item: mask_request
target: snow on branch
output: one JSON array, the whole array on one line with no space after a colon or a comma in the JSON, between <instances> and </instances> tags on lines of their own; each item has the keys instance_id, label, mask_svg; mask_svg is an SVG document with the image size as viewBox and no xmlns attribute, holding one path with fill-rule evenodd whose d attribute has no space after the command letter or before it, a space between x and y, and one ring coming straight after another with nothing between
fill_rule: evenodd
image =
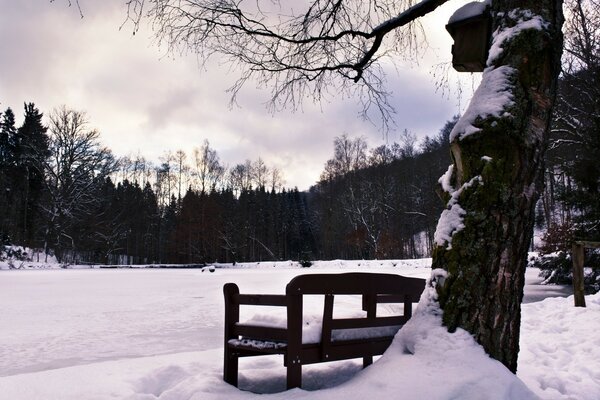
<instances>
[{"instance_id":1,"label":"snow on branch","mask_svg":"<svg viewBox=\"0 0 600 400\"><path fill-rule=\"evenodd\" d=\"M442 188L445 192L450 193L454 190L453 189L451 185L451 178L454 170L454 166L452 163L448 168L446 172L439 178L438 182L442 187Z\"/></svg>"},{"instance_id":2,"label":"snow on branch","mask_svg":"<svg viewBox=\"0 0 600 400\"><path fill-rule=\"evenodd\" d=\"M458 201L461 194L464 190L476 184L483 184L482 177L478 175L471 179L456 190L452 188L449 182L452 169L450 167L447 172L440 178L440 182L445 190L451 194L451 198L448 202L447 207L442 213L438 222L436 230L434 234L434 243L438 246L442 246L447 243L446 249L451 250L452 236L464 228L464 216L466 212L460 205Z\"/></svg>"},{"instance_id":3,"label":"snow on branch","mask_svg":"<svg viewBox=\"0 0 600 400\"><path fill-rule=\"evenodd\" d=\"M515 25L510 27L502 27L495 31L492 36L492 43L489 51L487 63L488 66L492 66L495 60L499 58L503 51L503 45L522 32L529 29L542 30L547 29L549 25L541 16L533 14L531 11L527 10L516 9L509 12L509 16L511 20L515 21Z\"/></svg>"},{"instance_id":4,"label":"snow on branch","mask_svg":"<svg viewBox=\"0 0 600 400\"><path fill-rule=\"evenodd\" d=\"M482 80L474 94L467 109L450 133L450 143L456 139L461 140L468 136L480 131L481 129L476 127L477 121L489 117L494 117L498 118L504 116L507 109L514 104L512 91L513 87L511 80L517 71L513 68L508 66L502 66L497 68L491 67L487 68L483 73Z\"/></svg>"}]
</instances>

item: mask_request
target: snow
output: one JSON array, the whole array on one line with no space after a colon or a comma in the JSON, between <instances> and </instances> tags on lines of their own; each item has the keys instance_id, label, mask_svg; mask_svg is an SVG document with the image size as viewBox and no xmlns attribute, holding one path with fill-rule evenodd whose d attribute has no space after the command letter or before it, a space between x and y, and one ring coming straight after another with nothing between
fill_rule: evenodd
<instances>
[{"instance_id":1,"label":"snow","mask_svg":"<svg viewBox=\"0 0 600 400\"><path fill-rule=\"evenodd\" d=\"M452 236L453 235L461 230L465 227L463 217L467 212L457 203L453 203L446 209L442 213L438 222L436 230L434 234L434 241L439 247L447 243L446 250L451 250Z\"/></svg>"},{"instance_id":2,"label":"snow","mask_svg":"<svg viewBox=\"0 0 600 400\"><path fill-rule=\"evenodd\" d=\"M58 265L56 258L52 255L46 255L40 250L34 250L26 247L11 245L0 245L0 269L25 269L56 268Z\"/></svg>"},{"instance_id":3,"label":"snow","mask_svg":"<svg viewBox=\"0 0 600 400\"><path fill-rule=\"evenodd\" d=\"M371 328L341 329L332 331L332 341L359 339L379 337L392 336L399 330L399 326L390 326L381 328ZM287 328L286 308L279 308L270 310L268 314L261 312L253 315L250 319L240 322L245 325L254 325L278 328ZM307 344L320 342L322 331L322 313L318 314L305 314L303 315L302 334L302 343ZM348 312L340 313L336 311L341 308L353 309L362 308L362 304L357 298L353 298L354 302L351 306L349 301L339 302L342 296L338 296L334 310L336 313L335 318L362 318L366 317L366 312ZM378 310L377 316L383 316L402 315L401 309L388 305L382 310ZM244 341L245 345L273 347L279 347L271 344L273 342L252 343L252 341ZM315 304L305 304L304 306L314 310L322 309L322 301ZM310 297L318 297L316 296L307 296L311 301Z\"/></svg>"},{"instance_id":4,"label":"snow","mask_svg":"<svg viewBox=\"0 0 600 400\"><path fill-rule=\"evenodd\" d=\"M453 13L449 19L448 24L454 23L460 21L480 15L484 13L485 9L491 5L491 0L485 0L487 1L480 2L476 1L468 3L458 9Z\"/></svg>"},{"instance_id":5,"label":"snow","mask_svg":"<svg viewBox=\"0 0 600 400\"><path fill-rule=\"evenodd\" d=\"M454 190L451 184L451 180L454 168L454 164L451 164L448 168L446 172L439 178L438 182L441 186L444 191L448 193L450 193Z\"/></svg>"},{"instance_id":6,"label":"snow","mask_svg":"<svg viewBox=\"0 0 600 400\"><path fill-rule=\"evenodd\" d=\"M235 346L240 346L240 345L253 348L254 349L258 349L262 350L267 349L279 349L284 348L288 345L284 344L286 343L269 341L248 339L232 339L227 342Z\"/></svg>"},{"instance_id":7,"label":"snow","mask_svg":"<svg viewBox=\"0 0 600 400\"><path fill-rule=\"evenodd\" d=\"M548 298L540 302L528 304L522 318L522 332L526 332L521 340L520 364L519 375L539 397L550 399L584 399L599 398L600 394L600 337L598 333L600 312L600 293L586 297L587 308L573 307L573 298Z\"/></svg>"},{"instance_id":8,"label":"snow","mask_svg":"<svg viewBox=\"0 0 600 400\"><path fill-rule=\"evenodd\" d=\"M495 68L494 63L502 54L505 43L524 31L532 29L539 30L547 29L547 24L542 17L527 10L516 9L509 13L509 18L516 22L514 26L508 27L501 27L492 34L492 43L488 54L487 67L483 72L481 83L475 92L466 110L450 133L450 141L461 140L482 130L476 126L478 121L490 117L498 118L507 115L507 109L514 104L513 100L511 79L516 73L515 69L505 65ZM458 18L476 12L485 7L484 3L470 3L465 6L466 10L459 9L452 18Z\"/></svg>"},{"instance_id":9,"label":"snow","mask_svg":"<svg viewBox=\"0 0 600 400\"><path fill-rule=\"evenodd\" d=\"M523 31L531 29L540 30L546 29L548 25L540 15L534 15L530 10L523 10L517 9L509 12L509 17L517 23L513 26L500 28L492 34L492 43L488 55L487 65L492 66L495 60L500 57L503 51L503 45L508 41Z\"/></svg>"},{"instance_id":10,"label":"snow","mask_svg":"<svg viewBox=\"0 0 600 400\"><path fill-rule=\"evenodd\" d=\"M482 178L479 174L464 184L456 190L449 184L448 172L440 178L440 182L447 192L451 193L451 197L448 202L447 207L442 213L438 222L434 236L434 243L438 246L442 246L447 243L446 250L451 250L452 236L464 228L463 218L466 212L459 204L458 200L462 192L466 189L477 183L482 184ZM447 169L451 174L451 168Z\"/></svg>"},{"instance_id":11,"label":"snow","mask_svg":"<svg viewBox=\"0 0 600 400\"><path fill-rule=\"evenodd\" d=\"M372 270L426 278L431 274L430 261L337 261L326 263L316 262L311 268L269 263L235 268L225 265L208 274L197 270L138 269L34 270L0 271L0 301L3 307L0 319L0 398L15 400L42 399L126 399L135 400L161 399L242 400L259 398L255 393L274 393L266 397L274 399L337 399L392 398L419 399L523 399L539 397L545 399L596 399L600 389L599 361L600 295L587 296L588 308L573 308L573 298L553 298L523 305L523 324L518 379L497 362L489 358L465 331L450 334L441 326L434 291L426 290L411 321L401 329L389 350L369 368L361 370L359 360L306 366L303 370L303 389L285 391L285 372L281 356L251 357L240 360L240 391L222 381L223 283L236 281L242 293L283 293L287 282L297 274ZM526 301L551 289L538 285L537 270L527 271Z\"/></svg>"},{"instance_id":12,"label":"snow","mask_svg":"<svg viewBox=\"0 0 600 400\"><path fill-rule=\"evenodd\" d=\"M477 121L489 117L494 117L498 118L505 115L506 109L514 104L513 100L511 78L516 73L515 69L508 66L502 66L497 68L489 67L484 70L481 83L475 92L467 108L450 133L450 143L457 139L462 140L467 137L481 131L481 129L476 127Z\"/></svg>"}]
</instances>

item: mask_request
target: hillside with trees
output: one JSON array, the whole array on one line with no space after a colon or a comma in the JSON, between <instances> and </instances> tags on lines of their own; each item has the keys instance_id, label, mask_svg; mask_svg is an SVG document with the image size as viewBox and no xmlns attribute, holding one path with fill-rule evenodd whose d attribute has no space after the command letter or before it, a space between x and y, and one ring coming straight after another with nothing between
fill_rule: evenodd
<instances>
[{"instance_id":1,"label":"hillside with trees","mask_svg":"<svg viewBox=\"0 0 600 400\"><path fill-rule=\"evenodd\" d=\"M351 139L346 136L337 137L334 142L334 157L327 162L319 183L311 189L312 201L316 224L319 229L319 243L322 243L321 258L328 259L338 258L355 259L415 258L429 256L437 221L443 205L436 191L438 178L444 173L450 160L448 142L449 134L456 122L457 117L450 121L435 135L425 138L420 145L411 133L404 131L401 142L368 150L365 142L361 138Z\"/></svg>"},{"instance_id":2,"label":"hillside with trees","mask_svg":"<svg viewBox=\"0 0 600 400\"><path fill-rule=\"evenodd\" d=\"M14 111L9 107L2 113L0 123L1 184L0 199L0 230L4 244L25 245L56 256L64 263L105 263L109 264L238 262L271 260L396 259L430 256L438 218L443 208L438 181L450 161L449 136L459 116L447 122L437 133L418 141L414 134L404 129L398 142L369 149L364 137L339 136L334 138L332 156L325 164L319 181L306 192L284 187L284 173L276 168L267 166L262 159L246 160L231 167L223 165L216 150L205 140L187 154L182 150L166 152L159 163L153 164L141 155L117 157L101 144L100 133L91 128L85 113L63 107L52 111L45 127L42 113L31 103L25 103L22 124L16 127ZM537 207L537 228L543 233L542 254L551 254L560 250L565 255L557 261L541 265L556 282L569 282L570 260L566 257L573 238L597 238L600 212L596 155L600 154L591 105L580 100L578 84L594 91L595 76L586 71L562 76L560 83L560 101L547 155L546 186ZM576 119L585 129L572 129L573 107L583 113Z\"/></svg>"},{"instance_id":3,"label":"hillside with trees","mask_svg":"<svg viewBox=\"0 0 600 400\"><path fill-rule=\"evenodd\" d=\"M0 145L1 162L0 229L4 244L12 243L38 249L66 263L105 263L109 264L230 262L276 260L305 260L347 258L411 258L429 255L436 223L442 204L435 192L437 181L448 162L448 136L457 119L450 120L439 132L418 142L414 134L404 130L400 142L369 149L364 138L336 137L333 144L333 157L325 164L320 180L307 193L284 187L283 171L267 165L262 159L244 161L231 167L223 165L216 150L206 140L187 153L181 150L166 152L157 165L138 155L118 158L101 143L100 133L93 129L84 112L61 107L50 112L46 127L42 114L33 103L25 103L23 125L16 127L14 111L8 107L2 114Z\"/></svg>"}]
</instances>

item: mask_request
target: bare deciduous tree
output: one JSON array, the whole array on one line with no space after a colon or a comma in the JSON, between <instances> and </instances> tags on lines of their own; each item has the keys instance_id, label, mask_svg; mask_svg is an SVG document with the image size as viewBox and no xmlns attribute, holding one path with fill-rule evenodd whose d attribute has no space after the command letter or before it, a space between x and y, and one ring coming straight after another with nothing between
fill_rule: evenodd
<instances>
[{"instance_id":1,"label":"bare deciduous tree","mask_svg":"<svg viewBox=\"0 0 600 400\"><path fill-rule=\"evenodd\" d=\"M266 188L269 173L269 169L263 160L259 157L252 165L252 174L254 183L256 188Z\"/></svg>"},{"instance_id":2,"label":"bare deciduous tree","mask_svg":"<svg viewBox=\"0 0 600 400\"><path fill-rule=\"evenodd\" d=\"M242 192L250 189L252 185L252 164L250 160L246 160L243 164L241 163L236 165L230 169L228 176L228 184L234 193L234 194L238 195Z\"/></svg>"},{"instance_id":3,"label":"bare deciduous tree","mask_svg":"<svg viewBox=\"0 0 600 400\"><path fill-rule=\"evenodd\" d=\"M273 192L280 191L285 183L282 172L277 166L271 168L270 172L270 176L271 190Z\"/></svg>"},{"instance_id":4,"label":"bare deciduous tree","mask_svg":"<svg viewBox=\"0 0 600 400\"><path fill-rule=\"evenodd\" d=\"M522 299L528 251L533 232L535 204L543 187L543 162L548 140L562 52L562 0L507 0L492 2L492 39L490 52L480 85L467 109L450 134L452 156L454 163L441 180L447 204L438 224L433 255L433 268L441 270L438 292L444 323L452 331L460 327L470 332L489 354L516 373L519 346L520 304ZM495 99L498 109L481 110L485 98Z\"/></svg>"},{"instance_id":5,"label":"bare deciduous tree","mask_svg":"<svg viewBox=\"0 0 600 400\"><path fill-rule=\"evenodd\" d=\"M173 195L173 191L176 180L175 171L175 159L174 154L170 151L165 151L162 156L159 157L161 164L155 167L155 180L154 185L159 205L164 206L169 204Z\"/></svg>"},{"instance_id":6,"label":"bare deciduous tree","mask_svg":"<svg viewBox=\"0 0 600 400\"><path fill-rule=\"evenodd\" d=\"M174 155L175 162L177 171L177 184L178 196L177 198L180 202L182 198L182 189L186 188L182 186L185 184L184 181L188 177L189 167L187 164L187 157L186 153L182 150L177 150Z\"/></svg>"},{"instance_id":7,"label":"bare deciduous tree","mask_svg":"<svg viewBox=\"0 0 600 400\"><path fill-rule=\"evenodd\" d=\"M222 178L225 173L225 169L221 164L219 157L216 150L212 149L208 140L204 140L202 146L193 149L194 165L194 174L198 182L199 188L201 193L205 194L208 190L213 189Z\"/></svg>"},{"instance_id":8,"label":"bare deciduous tree","mask_svg":"<svg viewBox=\"0 0 600 400\"><path fill-rule=\"evenodd\" d=\"M51 112L49 125L50 141L50 156L45 164L46 184L46 191L49 198L45 210L48 222L46 227L44 249L48 248L49 240L54 240L56 247L60 248L61 238L67 238L74 247L74 239L66 233L70 224L78 218L87 215L98 201L96 190L101 182L118 168L113 156L109 149L102 147L99 142L99 133L95 130L88 128L88 121L85 113L69 109L63 106Z\"/></svg>"},{"instance_id":9,"label":"bare deciduous tree","mask_svg":"<svg viewBox=\"0 0 600 400\"><path fill-rule=\"evenodd\" d=\"M362 137L358 137L351 139L347 134L334 138L334 157L326 162L325 169L321 177L323 181L337 176L341 176L364 167L367 165L367 145L366 140Z\"/></svg>"}]
</instances>

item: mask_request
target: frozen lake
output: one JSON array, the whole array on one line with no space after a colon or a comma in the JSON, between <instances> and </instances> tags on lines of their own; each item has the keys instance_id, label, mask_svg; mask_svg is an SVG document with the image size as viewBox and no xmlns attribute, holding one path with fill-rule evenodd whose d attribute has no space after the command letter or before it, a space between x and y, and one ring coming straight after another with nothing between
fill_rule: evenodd
<instances>
[{"instance_id":1,"label":"frozen lake","mask_svg":"<svg viewBox=\"0 0 600 400\"><path fill-rule=\"evenodd\" d=\"M242 292L283 293L287 282L294 276L302 273L349 272L360 268L328 269L271 268L249 269L217 269L214 273L193 269L109 269L0 271L0 303L4 306L0 318L0 377L92 363L100 361L222 348L223 316L222 286L227 282L237 282ZM535 285L540 281L535 270L528 272L525 301L536 300L549 296L566 295L561 287ZM376 268L378 272L396 273L426 278L429 274L429 268L407 266L396 268Z\"/></svg>"},{"instance_id":2,"label":"frozen lake","mask_svg":"<svg viewBox=\"0 0 600 400\"><path fill-rule=\"evenodd\" d=\"M360 400L370 396L385 398L402 390L410 399L431 399L480 398L481 393L499 400L530 398L528 390L532 390L543 399L562 400L572 399L595 400L600 389L600 338L597 334L599 326L600 295L588 296L588 308L574 308L571 298L560 298L569 294L570 287L542 286L536 269L527 270L521 333L518 376L514 376L486 355L468 334L450 334L427 313L414 315L412 327L406 327L396 336L395 347L370 367L362 371L357 360L312 365L305 367L303 389L285 393L285 370L279 356L251 358L240 363L240 391L222 381L223 284L236 281L243 293L284 293L285 285L296 275L306 273L334 273L358 271L384 272L425 278L430 275L430 260L336 261L319 262L307 269L295 267L289 262L239 265L235 268L217 268L213 273L196 269L94 269L0 270L0 301L4 309L0 316L0 395L13 400L99 400L116 399L139 400L250 400L259 398L252 393L274 393L272 399ZM256 309L241 315L243 321ZM407 353L407 343L417 343Z\"/></svg>"},{"instance_id":3,"label":"frozen lake","mask_svg":"<svg viewBox=\"0 0 600 400\"><path fill-rule=\"evenodd\" d=\"M4 305L0 320L0 376L4 376L89 363L104 360L203 350L222 346L223 309L222 288L224 283L241 279L253 290L283 290L286 281L298 272L291 270L274 273L268 270L219 270L214 273L186 270L123 269L116 270L91 269L77 270L2 271L0 278L0 302Z\"/></svg>"}]
</instances>

